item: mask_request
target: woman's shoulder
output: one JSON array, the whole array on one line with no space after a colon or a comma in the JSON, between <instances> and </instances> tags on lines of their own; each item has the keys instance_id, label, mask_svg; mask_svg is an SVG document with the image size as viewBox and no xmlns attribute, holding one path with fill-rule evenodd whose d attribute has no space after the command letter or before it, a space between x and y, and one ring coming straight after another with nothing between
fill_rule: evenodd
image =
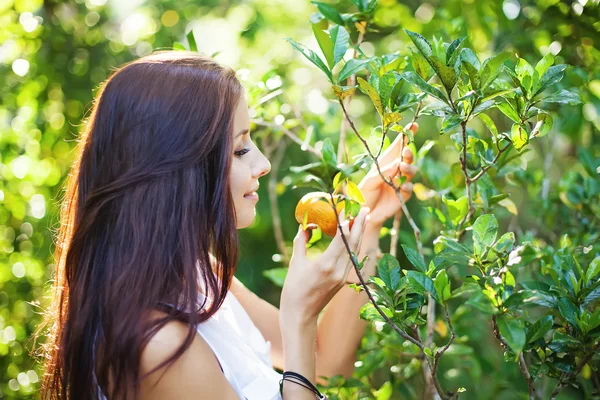
<instances>
[{"instance_id":1,"label":"woman's shoulder","mask_svg":"<svg viewBox=\"0 0 600 400\"><path fill-rule=\"evenodd\" d=\"M198 334L194 334L191 344L172 364L161 367L142 380L140 398L146 400L170 398L186 399L197 398L199 391L206 394L206 398L239 399L222 372L218 361L207 342ZM158 330L151 338L142 351L140 363L140 375L144 375L154 370L177 352L187 339L189 328L185 323L178 321L170 321ZM159 311L152 311L150 317L151 319L163 317L167 315Z\"/></svg>"}]
</instances>

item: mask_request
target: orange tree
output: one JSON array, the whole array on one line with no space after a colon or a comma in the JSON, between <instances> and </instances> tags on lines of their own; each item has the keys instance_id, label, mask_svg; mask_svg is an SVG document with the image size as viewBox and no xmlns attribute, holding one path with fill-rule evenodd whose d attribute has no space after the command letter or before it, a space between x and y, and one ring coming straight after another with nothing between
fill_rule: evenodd
<instances>
[{"instance_id":1,"label":"orange tree","mask_svg":"<svg viewBox=\"0 0 600 400\"><path fill-rule=\"evenodd\" d=\"M568 385L579 389L580 393L598 392L598 378L588 379L598 369L600 342L600 265L598 231L600 185L598 160L588 149L578 149L578 164L553 187L543 171L548 169L548 157L537 173L525 167L534 143L553 134L554 119L560 119L557 104L563 111L582 103L577 89L571 89L564 79L568 64L557 63L551 51L536 60L501 50L482 61L469 45L469 36L459 37L448 43L439 38L426 38L405 28L412 45L409 51L364 54L362 43L372 35L374 41L388 39L373 21L376 0L353 0L347 9L313 1L317 9L310 22L321 54L289 38L289 43L325 76L331 88L330 99L337 102L343 119L337 153L331 139L324 140L315 162L291 168L294 187L307 187L330 194L330 213L335 213L334 197L343 192L346 214L355 214L363 198L353 179L363 170L375 167L385 182L396 191L405 218L413 232L414 240L402 244L403 258L396 255L398 215L391 236L390 251L378 258L378 276L362 277L354 289L367 292L370 301L359 314L377 327L362 343L369 350L356 365L392 360L391 373L402 371L399 378L385 381L379 389L373 388L370 376L378 367L358 368L353 380L336 377L329 384L331 398L355 398L364 394L388 399L395 390L415 396L410 377L420 370L429 396L444 399L458 398L467 390L454 377L467 373L474 365L461 361L477 349L471 342L489 333L499 346L480 350L505 354L503 359L519 368L523 397L555 399ZM423 182L414 186L421 203L415 211L408 210L398 189L403 180L383 176L378 160L390 135L399 135L415 150L413 133L400 125L408 114L414 121L421 118L439 118L439 134L450 138L446 149L454 154L441 161L427 156L438 141L427 141L416 152ZM360 92L367 96L372 112L351 114L352 102ZM483 324L469 327L470 333L454 323L467 313ZM523 186L526 197L515 204L508 186ZM347 133L358 139L351 151L357 153L349 162ZM520 219L535 220L536 228L524 232L520 225ZM357 273L364 263L346 246ZM422 209L429 215L414 217ZM467 385L480 392L478 383ZM319 233L311 241L314 245L321 237ZM293 139L293 132L279 127ZM584 370L587 379L577 380Z\"/></svg>"}]
</instances>

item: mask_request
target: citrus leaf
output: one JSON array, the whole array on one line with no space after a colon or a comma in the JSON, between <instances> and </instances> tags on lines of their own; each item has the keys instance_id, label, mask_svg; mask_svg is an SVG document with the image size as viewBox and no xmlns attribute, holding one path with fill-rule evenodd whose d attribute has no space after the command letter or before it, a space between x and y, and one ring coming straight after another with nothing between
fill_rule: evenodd
<instances>
[{"instance_id":1,"label":"citrus leaf","mask_svg":"<svg viewBox=\"0 0 600 400\"><path fill-rule=\"evenodd\" d=\"M324 72L328 76L329 81L333 83L333 80L331 72L328 68L323 62L318 55L311 50L289 38L285 39L297 50L307 58L312 63Z\"/></svg>"},{"instance_id":2,"label":"citrus leaf","mask_svg":"<svg viewBox=\"0 0 600 400\"><path fill-rule=\"evenodd\" d=\"M532 98L536 96L548 87L562 80L565 71L568 66L564 64L560 64L555 66L549 67L545 74L541 77L539 81L536 89L534 94Z\"/></svg>"},{"instance_id":3,"label":"citrus leaf","mask_svg":"<svg viewBox=\"0 0 600 400\"><path fill-rule=\"evenodd\" d=\"M349 35L346 29L343 26L337 25L330 29L330 34L333 45L333 65L330 67L332 68L343 58L349 46Z\"/></svg>"},{"instance_id":4,"label":"citrus leaf","mask_svg":"<svg viewBox=\"0 0 600 400\"><path fill-rule=\"evenodd\" d=\"M192 29L186 36L186 37L188 41L190 51L197 52L198 52L197 44L194 36L194 32Z\"/></svg>"},{"instance_id":5,"label":"citrus leaf","mask_svg":"<svg viewBox=\"0 0 600 400\"><path fill-rule=\"evenodd\" d=\"M432 45L421 35L415 32L410 31L404 28L404 30L408 35L411 40L417 48L425 58L427 61L433 54Z\"/></svg>"},{"instance_id":6,"label":"citrus leaf","mask_svg":"<svg viewBox=\"0 0 600 400\"><path fill-rule=\"evenodd\" d=\"M418 271L411 270L406 272L409 281L409 285L416 293L423 294L427 291L437 302L439 299L435 289L433 281L427 276L423 273Z\"/></svg>"},{"instance_id":7,"label":"citrus leaf","mask_svg":"<svg viewBox=\"0 0 600 400\"><path fill-rule=\"evenodd\" d=\"M520 320L510 319L504 315L497 317L497 324L500 332L503 337L512 351L518 354L522 351L525 345L526 341L526 336L524 328L524 323Z\"/></svg>"},{"instance_id":8,"label":"citrus leaf","mask_svg":"<svg viewBox=\"0 0 600 400\"><path fill-rule=\"evenodd\" d=\"M414 72L409 71L402 74L402 78L411 83L415 85L420 89L427 94L440 100L447 104L448 104L448 101L443 93L443 92L424 81L421 77Z\"/></svg>"},{"instance_id":9,"label":"citrus leaf","mask_svg":"<svg viewBox=\"0 0 600 400\"><path fill-rule=\"evenodd\" d=\"M347 192L349 197L357 202L364 205L365 201L364 196L358 187L354 182L350 181L348 181L346 187Z\"/></svg>"},{"instance_id":10,"label":"citrus leaf","mask_svg":"<svg viewBox=\"0 0 600 400\"><path fill-rule=\"evenodd\" d=\"M329 67L331 70L334 66L334 45L331 37L325 31L320 28L318 24L312 24L313 33L316 39L318 44L321 49Z\"/></svg>"},{"instance_id":11,"label":"citrus leaf","mask_svg":"<svg viewBox=\"0 0 600 400\"><path fill-rule=\"evenodd\" d=\"M541 101L548 103L556 103L573 105L577 105L582 103L580 98L578 94L569 91L562 89L552 94L547 97L541 99Z\"/></svg>"},{"instance_id":12,"label":"citrus leaf","mask_svg":"<svg viewBox=\"0 0 600 400\"><path fill-rule=\"evenodd\" d=\"M341 16L335 7L329 4L313 1L311 2L317 7L319 11L326 19L335 23L339 25L344 25L344 22Z\"/></svg>"},{"instance_id":13,"label":"citrus leaf","mask_svg":"<svg viewBox=\"0 0 600 400\"><path fill-rule=\"evenodd\" d=\"M386 286L394 291L398 288L398 286L400 279L401 271L398 260L390 254L385 253L381 258L378 263L378 274L382 281L384 282Z\"/></svg>"},{"instance_id":14,"label":"citrus leaf","mask_svg":"<svg viewBox=\"0 0 600 400\"><path fill-rule=\"evenodd\" d=\"M511 129L511 140L516 149L519 151L529 143L529 138L526 130L519 124L515 123Z\"/></svg>"},{"instance_id":15,"label":"citrus leaf","mask_svg":"<svg viewBox=\"0 0 600 400\"><path fill-rule=\"evenodd\" d=\"M402 243L402 248L406 256L411 264L421 272L426 272L427 268L424 261L416 250L403 244Z\"/></svg>"},{"instance_id":16,"label":"citrus leaf","mask_svg":"<svg viewBox=\"0 0 600 400\"><path fill-rule=\"evenodd\" d=\"M479 216L473 225L473 233L474 249L476 254L481 255L485 251L486 247L492 245L496 238L498 229L498 224L496 218L493 214L484 214Z\"/></svg>"},{"instance_id":17,"label":"citrus leaf","mask_svg":"<svg viewBox=\"0 0 600 400\"><path fill-rule=\"evenodd\" d=\"M340 71L338 75L337 82L341 82L353 75L364 69L371 60L369 59L351 59L347 61Z\"/></svg>"},{"instance_id":18,"label":"citrus leaf","mask_svg":"<svg viewBox=\"0 0 600 400\"><path fill-rule=\"evenodd\" d=\"M373 86L366 81L362 78L358 76L357 81L358 81L360 90L364 93L368 95L381 117L383 114L383 108L380 96L379 95Z\"/></svg>"},{"instance_id":19,"label":"citrus leaf","mask_svg":"<svg viewBox=\"0 0 600 400\"><path fill-rule=\"evenodd\" d=\"M543 338L546 333L551 329L554 323L553 318L550 314L541 318L532 325L531 325L527 331L527 343L531 343L536 341L539 339Z\"/></svg>"}]
</instances>

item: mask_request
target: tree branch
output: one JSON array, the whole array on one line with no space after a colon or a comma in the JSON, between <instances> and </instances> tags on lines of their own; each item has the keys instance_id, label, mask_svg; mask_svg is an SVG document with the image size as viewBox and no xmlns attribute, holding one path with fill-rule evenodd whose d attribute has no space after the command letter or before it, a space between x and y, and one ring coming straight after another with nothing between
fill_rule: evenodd
<instances>
[{"instance_id":1,"label":"tree branch","mask_svg":"<svg viewBox=\"0 0 600 400\"><path fill-rule=\"evenodd\" d=\"M276 124L267 122L262 120L252 120L253 123L260 126L268 127L272 129L280 131L291 139L296 143L300 145L302 150L311 152L315 155L320 159L322 158L322 153L301 139L293 132L286 128L281 125Z\"/></svg>"}]
</instances>

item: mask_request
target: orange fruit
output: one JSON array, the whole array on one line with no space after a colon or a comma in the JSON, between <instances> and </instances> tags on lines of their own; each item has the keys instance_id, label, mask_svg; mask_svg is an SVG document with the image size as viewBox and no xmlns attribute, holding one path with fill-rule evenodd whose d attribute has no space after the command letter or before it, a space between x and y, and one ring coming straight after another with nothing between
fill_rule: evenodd
<instances>
[{"instance_id":1,"label":"orange fruit","mask_svg":"<svg viewBox=\"0 0 600 400\"><path fill-rule=\"evenodd\" d=\"M303 223L305 212L308 212L307 219L308 224L312 223L319 226L323 233L331 237L335 236L338 229L336 216L333 212L331 198L328 192L311 192L302 197L298 203L295 210L295 217L299 224ZM341 199L336 206L337 214L341 213L346 203ZM353 220L351 218L349 227L351 228L353 224ZM339 200L340 196L336 195L336 200Z\"/></svg>"}]
</instances>

